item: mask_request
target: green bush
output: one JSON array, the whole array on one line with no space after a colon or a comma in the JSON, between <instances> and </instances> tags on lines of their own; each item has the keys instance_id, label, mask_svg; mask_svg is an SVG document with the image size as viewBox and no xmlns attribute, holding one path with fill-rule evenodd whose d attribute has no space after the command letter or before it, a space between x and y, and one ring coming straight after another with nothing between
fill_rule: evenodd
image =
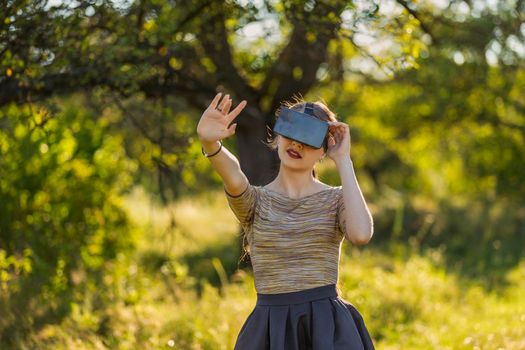
<instances>
[{"instance_id":1,"label":"green bush","mask_svg":"<svg viewBox=\"0 0 525 350\"><path fill-rule=\"evenodd\" d=\"M57 322L70 311L74 301L81 300L86 291L99 289L106 265L119 253L133 246L126 213L122 208L121 191L129 186L134 165L123 155L120 137L106 134L107 120L86 113L73 104L64 106L62 111L54 113L45 108L32 105L17 106L13 104L0 110L0 217L0 336L3 344L17 344L32 330L38 329L48 322ZM97 294L100 301L105 297L103 292Z\"/></svg>"}]
</instances>

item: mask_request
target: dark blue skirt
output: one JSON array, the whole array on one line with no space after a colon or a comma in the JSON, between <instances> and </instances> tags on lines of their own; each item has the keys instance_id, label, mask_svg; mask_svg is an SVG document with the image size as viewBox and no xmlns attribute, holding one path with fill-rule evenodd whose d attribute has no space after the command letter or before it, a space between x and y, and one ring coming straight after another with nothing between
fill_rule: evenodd
<instances>
[{"instance_id":1,"label":"dark blue skirt","mask_svg":"<svg viewBox=\"0 0 525 350\"><path fill-rule=\"evenodd\" d=\"M257 303L243 325L238 336L234 350L363 350L375 349L363 319L357 309L350 303L338 296L335 284L334 284L294 292L273 294L263 294L257 293Z\"/></svg>"}]
</instances>

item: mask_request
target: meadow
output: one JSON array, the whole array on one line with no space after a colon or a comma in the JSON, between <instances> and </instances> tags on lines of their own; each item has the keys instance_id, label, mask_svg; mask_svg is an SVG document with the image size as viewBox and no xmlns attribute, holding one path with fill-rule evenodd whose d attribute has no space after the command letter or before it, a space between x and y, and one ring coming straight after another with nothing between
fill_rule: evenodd
<instances>
[{"instance_id":1,"label":"meadow","mask_svg":"<svg viewBox=\"0 0 525 350\"><path fill-rule=\"evenodd\" d=\"M252 184L265 184L276 177L281 162L266 145L282 103L302 96L308 101L323 101L350 130L350 153L363 194L374 219L374 236L367 246L342 243L339 282L344 298L360 310L378 349L525 350L525 64L525 2L512 0L333 1L168 1L76 1L2 1L0 17L0 350L197 349L232 349L237 335L256 302L253 277L247 260L241 260L240 228L223 194L221 178L201 151L199 121L216 93L231 96L233 110L224 118L237 125L235 135L215 137L238 158L241 168ZM328 158L315 165L321 181L333 186L340 185L340 175ZM238 116L233 115L241 100L248 103Z\"/></svg>"},{"instance_id":2,"label":"meadow","mask_svg":"<svg viewBox=\"0 0 525 350\"><path fill-rule=\"evenodd\" d=\"M183 350L212 349L232 349L239 330L257 300L250 269L239 268L238 255L234 248L237 237L237 223L221 191L211 192L199 197L183 199L164 209L148 199L142 190L135 189L123 203L134 223L138 240L138 247L132 256L121 256L106 269L104 293L112 300L102 310L91 303L101 291L93 290L83 302L74 306L70 315L59 324L47 326L31 337L31 344L43 349L179 349ZM373 239L368 245L361 247L352 246L348 241L343 241L340 265L340 285L344 298L356 306L363 315L378 349L497 349L516 350L525 348L525 261L508 270L501 279L502 283L495 286L480 277L471 278L449 268L440 249L423 249L400 242L377 246ZM173 217L177 226L170 228Z\"/></svg>"}]
</instances>

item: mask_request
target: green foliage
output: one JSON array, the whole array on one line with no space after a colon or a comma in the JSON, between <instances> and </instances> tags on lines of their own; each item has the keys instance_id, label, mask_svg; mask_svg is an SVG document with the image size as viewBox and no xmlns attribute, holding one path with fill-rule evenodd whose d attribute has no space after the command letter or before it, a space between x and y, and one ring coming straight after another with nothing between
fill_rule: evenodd
<instances>
[{"instance_id":1,"label":"green foliage","mask_svg":"<svg viewBox=\"0 0 525 350\"><path fill-rule=\"evenodd\" d=\"M238 140L226 140L225 146L233 150L237 144L250 152L277 103L297 92L323 98L351 128L352 158L375 222L374 253L346 248L341 277L347 296L362 310L380 349L474 348L524 349L523 223L525 158L523 40L522 1L501 1L496 5L456 1L441 9L429 1L394 1L384 8L376 2L310 1L255 2L92 1L48 6L47 1L11 1L0 15L0 348L126 349L147 348L229 349L255 298L251 274L236 270L238 253L235 221L224 202L208 206L213 197L193 198L221 180L201 153L195 130L199 113L217 87L249 102ZM159 197L165 207L145 205L140 198L128 215L122 209L121 194L134 184ZM69 96L80 89L83 97L73 96L60 110L48 103L51 95ZM340 185L339 173L325 161L321 180ZM249 40L256 23L270 24L258 38ZM168 201L190 196L188 203L172 208ZM156 212L154 222L146 225L149 212ZM251 162L266 169L275 164ZM494 330L495 317L504 326ZM137 232L145 236L136 243ZM29 102L44 101L41 107Z\"/></svg>"},{"instance_id":2,"label":"green foliage","mask_svg":"<svg viewBox=\"0 0 525 350\"><path fill-rule=\"evenodd\" d=\"M422 254L405 244L393 244L382 252L364 247L354 247L344 240L340 266L340 284L343 298L355 305L362 314L378 349L426 349L443 348L458 349L487 348L517 350L524 347L525 301L523 291L525 278L525 264L522 262L505 273L505 283L490 291L478 279L466 279L459 273L445 267L446 259L439 249L429 250ZM197 293L193 285L185 285L183 281L174 281L170 278L171 268L159 268L156 272L141 263L118 259L113 269L114 282L136 292L134 302L126 302L125 293L121 294L122 301L116 300L103 309L94 310L90 303L79 303L60 325L49 325L33 336L31 341L45 348L66 349L76 346L80 349L231 349L243 323L255 305L256 297L252 273L240 270L228 276L228 282L216 285L200 275L182 273L186 278L199 280L201 293ZM228 240L235 236L235 219L224 205L226 201L222 192L216 191L209 206L202 205L201 200L179 202L177 219L181 226L190 228L178 242L181 246L192 247L195 241L199 241L199 249L211 251L218 240ZM139 257L155 248L161 227L154 226L147 229L138 252ZM230 228L229 233L214 229L216 214L221 214ZM202 262L218 266L229 258L226 252L217 258L202 256ZM143 203L129 202L130 214L137 213ZM160 212L156 209L151 223L158 226ZM199 216L188 211L195 205L203 209ZM192 223L198 217L207 224L197 226ZM141 216L140 221L144 224L148 220ZM496 317L499 327L493 326ZM186 266L186 273L192 269ZM178 263L178 269L184 268Z\"/></svg>"},{"instance_id":3,"label":"green foliage","mask_svg":"<svg viewBox=\"0 0 525 350\"><path fill-rule=\"evenodd\" d=\"M125 213L122 209L121 192L129 186L134 164L123 156L119 137L106 134L107 121L85 113L73 104L63 106L63 110L52 115L46 107L30 105L19 106L11 105L0 110L0 199L0 274L1 278L0 303L0 336L14 344L26 334L30 328L40 328L42 324L62 318L71 306L70 302L81 299L84 292L100 288L104 269L110 261L133 246L134 239Z\"/></svg>"},{"instance_id":4,"label":"green foliage","mask_svg":"<svg viewBox=\"0 0 525 350\"><path fill-rule=\"evenodd\" d=\"M323 96L329 105L333 107L341 120L349 124L351 137L351 152L360 184L364 184L365 196L373 210L377 243L404 242L417 247L439 249L447 259L447 266L462 270L461 274L476 276L492 286L503 283L505 272L519 263L524 245L523 218L525 191L523 180L525 152L525 109L521 98L525 92L525 77L522 63L524 57L510 47L504 48L512 59L496 64L486 59L490 37L480 36L479 32L489 32L503 22L490 21L492 14L485 17L467 16L459 23L446 20L427 28L439 41L417 58L417 69L397 71L395 75L379 82L357 72L352 78L318 87L311 92L311 97ZM502 32L497 41L502 43L504 36L514 29L510 26L502 26ZM336 183L337 174L331 173L327 178ZM445 11L445 17L452 18L457 14ZM496 16L507 18L507 13L502 10Z\"/></svg>"}]
</instances>

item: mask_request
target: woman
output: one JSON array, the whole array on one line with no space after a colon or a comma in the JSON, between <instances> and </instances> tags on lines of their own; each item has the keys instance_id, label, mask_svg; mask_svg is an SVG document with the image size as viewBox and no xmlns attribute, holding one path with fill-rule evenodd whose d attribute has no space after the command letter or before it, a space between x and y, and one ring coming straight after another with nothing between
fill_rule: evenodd
<instances>
[{"instance_id":1,"label":"woman","mask_svg":"<svg viewBox=\"0 0 525 350\"><path fill-rule=\"evenodd\" d=\"M219 92L201 117L197 129L203 152L223 180L225 194L230 207L243 227L252 263L257 294L257 303L243 325L236 341L235 350L255 349L288 350L311 349L316 350L375 349L362 317L353 305L341 298L337 287L339 254L342 241L345 237L355 244L367 244L373 234L373 220L357 182L350 156L350 137L348 125L337 120L332 112L323 103L315 102L309 110L312 116L329 123L328 133L322 148L317 149L279 135L269 144L271 148L277 150L281 161L278 175L272 182L264 186L251 185L242 171L236 157L225 148L220 141L234 134L236 124L230 125L246 105L244 100L231 112L232 101L227 94L222 100ZM321 182L315 177L314 164L326 156L334 161L340 174L342 186L332 187ZM306 102L286 103L289 108L304 113Z\"/></svg>"}]
</instances>

